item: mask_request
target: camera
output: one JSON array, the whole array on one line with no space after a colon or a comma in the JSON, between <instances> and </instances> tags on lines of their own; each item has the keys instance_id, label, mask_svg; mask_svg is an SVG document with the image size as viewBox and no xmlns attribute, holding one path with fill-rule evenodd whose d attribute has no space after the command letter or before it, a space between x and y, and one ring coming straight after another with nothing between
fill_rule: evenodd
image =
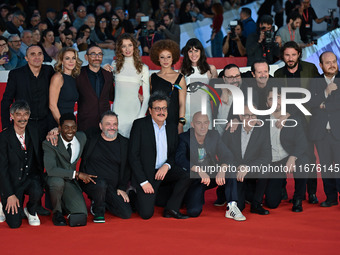
<instances>
[{"instance_id":1,"label":"camera","mask_svg":"<svg viewBox=\"0 0 340 255\"><path fill-rule=\"evenodd\" d=\"M149 20L149 16L142 16L141 19L141 23L142 27L141 30L141 34L139 35L143 36L147 36L149 35L149 31L147 29L147 23Z\"/></svg>"},{"instance_id":2,"label":"camera","mask_svg":"<svg viewBox=\"0 0 340 255\"><path fill-rule=\"evenodd\" d=\"M238 24L238 22L236 21L230 21L229 27L231 32L230 37L232 39L236 38L236 36L235 29Z\"/></svg>"}]
</instances>

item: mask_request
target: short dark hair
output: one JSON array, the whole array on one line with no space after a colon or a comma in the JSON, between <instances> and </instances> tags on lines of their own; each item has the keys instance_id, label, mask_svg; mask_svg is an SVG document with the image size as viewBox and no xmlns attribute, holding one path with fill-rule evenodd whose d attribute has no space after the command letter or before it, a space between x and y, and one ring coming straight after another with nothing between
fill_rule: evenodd
<instances>
[{"instance_id":1,"label":"short dark hair","mask_svg":"<svg viewBox=\"0 0 340 255\"><path fill-rule=\"evenodd\" d=\"M167 103L167 107L169 107L170 103L170 98L163 92L157 91L155 92L151 95L149 99L148 106L151 110L153 106L153 102L158 101L166 101Z\"/></svg>"},{"instance_id":2,"label":"short dark hair","mask_svg":"<svg viewBox=\"0 0 340 255\"><path fill-rule=\"evenodd\" d=\"M105 111L101 116L100 121L102 123L103 118L107 116L113 116L117 118L118 121L118 115L114 112L110 110Z\"/></svg>"},{"instance_id":3,"label":"short dark hair","mask_svg":"<svg viewBox=\"0 0 340 255\"><path fill-rule=\"evenodd\" d=\"M300 54L299 59L303 58L302 57L302 48L294 41L290 41L286 42L283 46L280 51L281 59L283 59L284 51L288 48L292 48L294 49Z\"/></svg>"},{"instance_id":4,"label":"short dark hair","mask_svg":"<svg viewBox=\"0 0 340 255\"><path fill-rule=\"evenodd\" d=\"M247 8L245 7L241 9L241 13L245 13L247 16L251 16L252 12L250 8Z\"/></svg>"},{"instance_id":5,"label":"short dark hair","mask_svg":"<svg viewBox=\"0 0 340 255\"><path fill-rule=\"evenodd\" d=\"M255 64L262 63L266 63L268 67L268 72L270 69L270 67L266 59L259 59L255 60L251 66L251 70L254 74L255 70Z\"/></svg>"},{"instance_id":6,"label":"short dark hair","mask_svg":"<svg viewBox=\"0 0 340 255\"><path fill-rule=\"evenodd\" d=\"M17 100L11 105L10 110L10 114L14 114L16 112L20 110L24 110L29 112L30 113L31 113L29 105L27 102L28 101L22 100Z\"/></svg>"},{"instance_id":7,"label":"short dark hair","mask_svg":"<svg viewBox=\"0 0 340 255\"><path fill-rule=\"evenodd\" d=\"M277 94L280 95L281 95L281 87L269 86L268 85L265 89L265 95L266 101L269 95L271 91L272 92L273 92L273 88L277 88Z\"/></svg>"},{"instance_id":8,"label":"short dark hair","mask_svg":"<svg viewBox=\"0 0 340 255\"><path fill-rule=\"evenodd\" d=\"M42 51L43 53L44 51L41 45L37 44L33 44L29 46L28 46L26 50L26 55L27 57L27 53L30 48L35 47L39 47Z\"/></svg>"},{"instance_id":9,"label":"short dark hair","mask_svg":"<svg viewBox=\"0 0 340 255\"><path fill-rule=\"evenodd\" d=\"M289 14L287 18L287 24L291 18L293 21L294 21L299 18L302 20L302 16L298 13L300 12L293 12Z\"/></svg>"},{"instance_id":10,"label":"short dark hair","mask_svg":"<svg viewBox=\"0 0 340 255\"><path fill-rule=\"evenodd\" d=\"M259 21L259 24L265 24L263 23L271 25L273 24L273 19L271 15L265 15L261 16L261 17Z\"/></svg>"},{"instance_id":11,"label":"short dark hair","mask_svg":"<svg viewBox=\"0 0 340 255\"><path fill-rule=\"evenodd\" d=\"M322 58L324 54L329 53L333 53L335 56L337 61L337 56L331 51L326 51L322 53L319 57L319 61L322 65L323 63L323 62Z\"/></svg>"},{"instance_id":12,"label":"short dark hair","mask_svg":"<svg viewBox=\"0 0 340 255\"><path fill-rule=\"evenodd\" d=\"M229 64L227 65L223 68L223 69L221 73L221 77L220 77L221 79L224 75L225 71L231 69L231 68L235 68L239 69L239 67L235 64Z\"/></svg>"},{"instance_id":13,"label":"short dark hair","mask_svg":"<svg viewBox=\"0 0 340 255\"><path fill-rule=\"evenodd\" d=\"M75 122L76 123L77 123L76 120L76 118L74 114L72 113L66 113L62 114L59 120L59 125L62 126L65 121L70 120Z\"/></svg>"},{"instance_id":14,"label":"short dark hair","mask_svg":"<svg viewBox=\"0 0 340 255\"><path fill-rule=\"evenodd\" d=\"M172 20L173 18L173 17L172 13L167 12L167 14L166 12L163 16L163 18L167 16L169 16L169 19Z\"/></svg>"}]
</instances>

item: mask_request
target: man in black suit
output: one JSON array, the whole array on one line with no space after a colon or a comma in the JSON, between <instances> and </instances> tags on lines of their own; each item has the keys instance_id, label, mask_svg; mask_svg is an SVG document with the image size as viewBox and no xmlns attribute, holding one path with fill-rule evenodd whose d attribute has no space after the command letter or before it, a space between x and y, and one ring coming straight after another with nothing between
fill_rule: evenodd
<instances>
[{"instance_id":1,"label":"man in black suit","mask_svg":"<svg viewBox=\"0 0 340 255\"><path fill-rule=\"evenodd\" d=\"M266 174L262 174L262 166L270 164L272 158L271 153L270 138L268 129L263 126L259 127L257 123L257 116L252 113L246 105L244 109L244 114L239 116L242 124L232 134L228 129L222 137L223 142L229 147L234 156L234 165L237 169L238 191L238 206L242 212L245 206L246 184L249 178L256 178L257 180L255 189L251 205L251 212L263 215L269 214L269 211L262 207L262 202L265 190L268 182Z\"/></svg>"},{"instance_id":2,"label":"man in black suit","mask_svg":"<svg viewBox=\"0 0 340 255\"><path fill-rule=\"evenodd\" d=\"M41 180L41 176L43 172L43 167L41 159L41 149L39 145L37 130L27 125L30 114L30 109L26 101L18 100L12 104L10 111L10 115L13 120L14 125L1 132L0 137L0 180L1 200L3 204L6 221L10 228L19 228L22 223L22 214L20 213L23 209L24 197L25 194L29 196L29 200L25 209L24 207L24 212L28 219L29 224L33 226L40 226L40 221L36 211L43 192Z\"/></svg>"},{"instance_id":3,"label":"man in black suit","mask_svg":"<svg viewBox=\"0 0 340 255\"><path fill-rule=\"evenodd\" d=\"M44 158L44 165L48 174L47 183L53 209L53 216L52 220L55 226L66 226L66 221L62 214L63 210L70 215L75 214L81 214L81 217L86 225L87 210L84 198L80 187L77 180L81 179L84 183L95 182L92 178L96 178L96 176L81 172L76 172L76 167L84 148L86 141L86 135L82 132L77 132L77 128L76 119L73 113L66 113L61 115L59 123L60 133L57 146L53 146L52 143L46 140L43 142Z\"/></svg>"},{"instance_id":4,"label":"man in black suit","mask_svg":"<svg viewBox=\"0 0 340 255\"><path fill-rule=\"evenodd\" d=\"M163 216L168 218L173 217L179 219L184 219L189 217L181 214L179 210L186 191L190 184L190 180L183 171L175 165L175 155L177 147L178 133L176 126L166 122L168 111L169 99L166 95L159 93L155 93L150 97L149 104L149 116L135 120L130 134L129 149L129 160L132 171L132 183L136 189L137 193L137 211L143 219L148 219L153 216L156 197L161 183L174 183L174 189L165 207Z\"/></svg>"},{"instance_id":5,"label":"man in black suit","mask_svg":"<svg viewBox=\"0 0 340 255\"><path fill-rule=\"evenodd\" d=\"M216 187L218 185L223 187L224 195L224 199L228 204L228 209L225 215L227 218L231 218L237 221L244 221L246 219L237 206L237 183L235 178L229 174L228 168L232 165L233 156L231 152L225 144L221 141L220 136L216 130L209 130L209 119L207 115L204 115L200 112L196 112L193 117L191 124L192 128L180 135L180 140L176 155L176 162L186 173L192 180L184 201L187 209L187 214L192 217L198 217L202 211L204 200L204 194L207 189ZM213 171L208 171L209 167L212 167ZM217 165L221 169L216 169Z\"/></svg>"},{"instance_id":6,"label":"man in black suit","mask_svg":"<svg viewBox=\"0 0 340 255\"><path fill-rule=\"evenodd\" d=\"M312 115L310 123L310 133L311 139L315 142L320 161L325 194L327 196L326 200L319 205L326 208L338 204L338 192L340 192L340 181L339 176L334 173L339 171L340 155L340 116L339 112L340 106L340 91L338 88L338 84L340 84L340 77L338 71L337 56L332 52L325 52L320 55L320 66L324 73L313 80L310 87L311 95L311 99L309 103Z\"/></svg>"},{"instance_id":7,"label":"man in black suit","mask_svg":"<svg viewBox=\"0 0 340 255\"><path fill-rule=\"evenodd\" d=\"M293 172L295 183L295 190L293 198L293 203L292 212L302 212L302 201L305 197L308 172L305 170L311 168L307 165L309 161L308 148L308 144L305 132L298 117L290 116L289 118L282 128L278 128L274 123L282 117L281 110L281 93L279 89L277 94L273 93L273 88L271 88L266 91L267 105L270 109L273 105L273 102L276 97L277 101L277 105L275 111L265 119L271 119L268 123L270 135L272 155L272 167L280 167L283 171L275 172L270 172L269 178L265 194L265 199L266 205L270 208L274 208L278 207L282 199L282 191L281 187L285 180L286 176L286 172Z\"/></svg>"},{"instance_id":8,"label":"man in black suit","mask_svg":"<svg viewBox=\"0 0 340 255\"><path fill-rule=\"evenodd\" d=\"M113 111L106 111L102 116L99 126L102 132L96 132L92 134L87 134L87 141L82 158L80 170L82 172L98 176L95 184L91 182L87 184L82 184L81 187L93 201L91 213L95 215L93 221L97 223L101 223L105 222L104 214L106 208L113 214L124 219L130 218L132 211L129 202L129 198L125 191L127 188L130 177L130 168L127 160L128 154L128 139L118 134L118 117Z\"/></svg>"},{"instance_id":9,"label":"man in black suit","mask_svg":"<svg viewBox=\"0 0 340 255\"><path fill-rule=\"evenodd\" d=\"M28 64L20 68L10 71L9 73L7 85L1 102L1 120L3 129L10 127L9 109L14 100L23 100L27 101L31 109L30 124L35 126L38 130L39 134L39 138L41 142L44 140L48 131L48 123L47 119L49 112L49 88L50 80L54 72L52 67L48 65L43 65L43 52L41 47L37 45L33 45L27 48L25 60L27 60Z\"/></svg>"},{"instance_id":10,"label":"man in black suit","mask_svg":"<svg viewBox=\"0 0 340 255\"><path fill-rule=\"evenodd\" d=\"M100 67L103 59L103 54L101 49L97 46L88 47L85 57L89 64L90 65L82 67L80 75L76 78L76 83L79 94L78 107L78 130L85 131L92 127L96 127L100 120L101 114L110 109L110 101L113 101L114 97L113 77L111 72L109 72Z\"/></svg>"}]
</instances>

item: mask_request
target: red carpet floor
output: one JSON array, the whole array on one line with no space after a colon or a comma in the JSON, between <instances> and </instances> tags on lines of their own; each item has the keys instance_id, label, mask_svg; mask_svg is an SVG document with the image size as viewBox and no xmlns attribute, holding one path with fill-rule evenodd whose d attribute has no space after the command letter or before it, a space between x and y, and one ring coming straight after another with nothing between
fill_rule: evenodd
<instances>
[{"instance_id":1,"label":"red carpet floor","mask_svg":"<svg viewBox=\"0 0 340 255\"><path fill-rule=\"evenodd\" d=\"M52 216L41 217L41 227L30 227L25 219L20 229L9 229L6 223L0 223L0 254L57 254L61 255L68 254L201 254L250 254L339 254L340 234L340 205L329 208L322 208L318 205L311 205L306 202L303 203L304 213L291 213L291 204L285 201L276 209L270 210L270 215L266 216L251 214L248 205L243 213L248 219L244 222L238 222L224 217L225 208L217 208L212 205L215 198L214 191L207 191L206 196L206 204L201 217L184 220L166 219L161 216L162 208L156 208L154 217L149 220L143 220L135 213L130 220L121 220L107 213L105 225L92 223L92 218L90 214L87 227L57 227L53 225L51 220ZM322 188L321 179L318 183L318 200L322 202L325 198ZM292 181L288 180L289 196L292 197Z\"/></svg>"}]
</instances>

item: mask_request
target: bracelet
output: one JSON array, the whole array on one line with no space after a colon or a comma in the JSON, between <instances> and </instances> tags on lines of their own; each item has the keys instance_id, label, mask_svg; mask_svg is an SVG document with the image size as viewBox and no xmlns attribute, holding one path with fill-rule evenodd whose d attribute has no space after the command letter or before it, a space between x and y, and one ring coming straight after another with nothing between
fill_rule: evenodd
<instances>
[{"instance_id":1,"label":"bracelet","mask_svg":"<svg viewBox=\"0 0 340 255\"><path fill-rule=\"evenodd\" d=\"M179 123L183 125L187 124L186 123L186 118L184 117L180 117L179 119Z\"/></svg>"}]
</instances>

